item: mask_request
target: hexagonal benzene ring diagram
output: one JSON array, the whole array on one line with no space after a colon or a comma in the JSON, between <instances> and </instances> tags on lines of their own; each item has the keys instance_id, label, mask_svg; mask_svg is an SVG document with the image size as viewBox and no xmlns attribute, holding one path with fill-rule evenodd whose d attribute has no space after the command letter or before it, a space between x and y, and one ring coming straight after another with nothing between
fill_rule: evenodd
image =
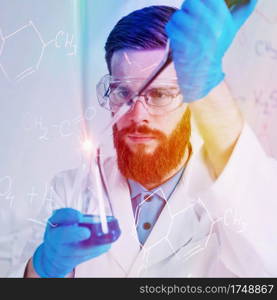
<instances>
[{"instance_id":1,"label":"hexagonal benzene ring diagram","mask_svg":"<svg viewBox=\"0 0 277 300\"><path fill-rule=\"evenodd\" d=\"M160 245L163 240L167 242L172 251L171 254L176 254L178 257L178 250L187 245L189 250L184 254L179 257L180 261L184 261L188 260L198 253L205 250L208 244L212 234L214 226L216 222L212 217L205 206L200 199L198 201L193 203L187 207L176 213L172 215L172 210L168 209L171 213L171 221L168 227L167 234L161 239L154 244L149 246L148 248L143 247L145 251L150 252ZM194 243L195 246L191 247L190 243L193 237L189 237L189 232L187 232L187 239L180 238L180 242L185 244L176 245L176 239L178 243L178 239L175 238L175 243L172 243L171 234L173 237L176 233L175 231L176 227L173 223L178 223L178 218L184 218L188 214L189 210L194 209L195 205L199 205L205 213L207 220L208 220L204 235L199 243ZM178 230L179 233L183 233ZM149 253L148 258L150 254Z\"/></svg>"},{"instance_id":2,"label":"hexagonal benzene ring diagram","mask_svg":"<svg viewBox=\"0 0 277 300\"><path fill-rule=\"evenodd\" d=\"M8 79L14 81L19 81L36 71L38 68L44 52L45 44L41 37L40 33L31 21L29 23L21 28L15 32L7 36L6 37L2 36L3 42L2 52L0 58L0 63L2 67L2 70Z\"/></svg>"},{"instance_id":3,"label":"hexagonal benzene ring diagram","mask_svg":"<svg viewBox=\"0 0 277 300\"><path fill-rule=\"evenodd\" d=\"M199 241L193 242L193 236L192 236L191 240L188 240L187 244L190 248L190 250L185 252L185 254L180 257L180 259L185 260L187 260L198 253L205 250L207 247L213 232L214 225L218 222L213 219L207 208L204 204L199 198L195 203L192 204L190 208L187 208L187 210L191 208L193 209L199 207L202 211L202 215L201 220L203 217L206 221L204 222L205 226L200 226L200 223L196 224L201 232L199 238L198 236ZM192 241L194 245L193 247L189 246L191 241ZM184 211L180 213L186 213L186 211ZM170 243L170 238L169 241Z\"/></svg>"}]
</instances>

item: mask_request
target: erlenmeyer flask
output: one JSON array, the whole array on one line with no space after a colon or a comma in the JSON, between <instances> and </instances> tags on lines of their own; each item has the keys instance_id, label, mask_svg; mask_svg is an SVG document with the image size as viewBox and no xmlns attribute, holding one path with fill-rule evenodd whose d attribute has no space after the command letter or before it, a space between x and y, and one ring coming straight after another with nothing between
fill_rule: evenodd
<instances>
[{"instance_id":1,"label":"erlenmeyer flask","mask_svg":"<svg viewBox=\"0 0 277 300\"><path fill-rule=\"evenodd\" d=\"M101 164L99 148L95 153L92 152L89 160L88 172L86 173L85 180L81 194L81 198L82 206L81 211L83 214L83 218L79 224L79 226L85 227L89 229L91 233L90 238L80 243L85 246L106 244L107 243L111 243L115 241L119 238L121 232L119 226L118 221L114 215L111 201L104 172Z\"/></svg>"}]
</instances>

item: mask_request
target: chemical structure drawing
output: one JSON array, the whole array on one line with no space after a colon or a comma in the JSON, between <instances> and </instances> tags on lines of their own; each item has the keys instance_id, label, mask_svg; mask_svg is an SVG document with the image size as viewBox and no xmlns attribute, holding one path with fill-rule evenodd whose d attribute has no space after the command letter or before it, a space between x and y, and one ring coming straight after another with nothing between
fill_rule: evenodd
<instances>
[{"instance_id":1,"label":"chemical structure drawing","mask_svg":"<svg viewBox=\"0 0 277 300\"><path fill-rule=\"evenodd\" d=\"M29 198L28 200L31 206L33 203L34 199L38 197L39 195L36 191L34 186L32 186L31 192L28 193L27 196Z\"/></svg>"},{"instance_id":2,"label":"chemical structure drawing","mask_svg":"<svg viewBox=\"0 0 277 300\"><path fill-rule=\"evenodd\" d=\"M8 201L9 201L9 207L12 208L13 208L14 202L14 196L12 193L12 177L10 176L5 176L1 178L0 179L0 197L2 197Z\"/></svg>"},{"instance_id":3,"label":"chemical structure drawing","mask_svg":"<svg viewBox=\"0 0 277 300\"><path fill-rule=\"evenodd\" d=\"M273 60L277 60L277 48L272 45L272 41L264 40L257 40L255 44L255 50L256 54L260 57L266 57Z\"/></svg>"},{"instance_id":4,"label":"chemical structure drawing","mask_svg":"<svg viewBox=\"0 0 277 300\"><path fill-rule=\"evenodd\" d=\"M238 36L238 41L241 47L243 47L247 46L247 44L249 41L247 34L246 34L244 29L243 28L239 31Z\"/></svg>"},{"instance_id":5,"label":"chemical structure drawing","mask_svg":"<svg viewBox=\"0 0 277 300\"><path fill-rule=\"evenodd\" d=\"M31 218L28 218L27 221L40 225L44 227L48 224L52 227L54 227L52 228L59 226L56 224L51 223L53 222L47 221L48 222L39 221L35 219Z\"/></svg>"},{"instance_id":6,"label":"chemical structure drawing","mask_svg":"<svg viewBox=\"0 0 277 300\"><path fill-rule=\"evenodd\" d=\"M274 152L272 148L270 136L269 138L269 132L270 128L269 124L267 120L263 120L261 125L259 129L258 130L257 134L262 145L264 149L269 156L274 157Z\"/></svg>"},{"instance_id":7,"label":"chemical structure drawing","mask_svg":"<svg viewBox=\"0 0 277 300\"><path fill-rule=\"evenodd\" d=\"M68 33L61 30L61 31L58 32L55 38L55 47L58 48L63 48L71 50L71 52L68 52L67 55L70 56L75 56L77 52L77 45L75 42L74 35Z\"/></svg>"},{"instance_id":8,"label":"chemical structure drawing","mask_svg":"<svg viewBox=\"0 0 277 300\"><path fill-rule=\"evenodd\" d=\"M238 234L242 233L247 229L247 224L235 210L227 209L221 217L213 218L208 209L202 200L199 197L196 202L191 202L186 208L174 213L168 204L163 208L168 210L167 211L170 220L165 227L168 228L162 233L163 235L160 239L149 245L150 244L141 245L143 253L143 263L138 271L138 275L146 275L141 272L146 272L150 262L153 262L153 257L155 261L159 255L160 251L159 252L160 247L167 249L168 255L174 255L182 263L191 259L201 252L208 249L210 240L214 238L216 225L220 222L220 226L229 227ZM195 241L193 239L194 232L188 233L183 232L187 237L182 243L181 247L176 247L176 240L174 243L174 236L176 236L176 231L180 226L180 220L184 220L189 217L190 214L193 209L199 210L200 209L205 217L203 223L203 235L199 240ZM153 197L152 193L149 197ZM134 236L137 233L133 233Z\"/></svg>"},{"instance_id":9,"label":"chemical structure drawing","mask_svg":"<svg viewBox=\"0 0 277 300\"><path fill-rule=\"evenodd\" d=\"M140 268L139 272L142 272L146 270L150 260L149 258L154 256L158 256L159 251L158 250L162 244L163 249L167 249L169 255L176 254L179 259L183 261L189 259L196 254L201 251L205 250L213 231L213 227L215 222L207 211L207 217L209 218L207 235L205 238L205 243L200 245L197 243L191 247L189 246L189 250L185 255L183 254L179 256L179 252L176 253L176 241L174 241L175 232L182 221L183 220L189 219L196 204L197 203L192 203L180 211L174 212L170 206L170 202L169 204L166 200L166 205L163 209L163 222L166 215L167 224L163 227L163 231L160 227L160 232L159 239L153 240L149 243L149 241L145 244L140 246L143 251L144 261L144 265ZM192 232L183 233L187 236L183 242L183 247L191 244L192 240ZM156 193L162 193L164 200L166 198L162 189L158 189L147 198L151 197ZM136 227L132 233L135 239L136 237ZM139 218L139 211L136 211L135 215ZM146 198L140 205L143 205L148 199Z\"/></svg>"},{"instance_id":10,"label":"chemical structure drawing","mask_svg":"<svg viewBox=\"0 0 277 300\"><path fill-rule=\"evenodd\" d=\"M69 51L66 55L76 55L77 50L77 46L74 42L74 35L60 30L56 35L55 38L48 41L44 40L41 33L32 20L14 32L5 36L0 28L0 69L8 81L13 82L18 82L39 70L46 48L53 43L56 48L63 48ZM18 59L15 64L14 59Z\"/></svg>"},{"instance_id":11,"label":"chemical structure drawing","mask_svg":"<svg viewBox=\"0 0 277 300\"><path fill-rule=\"evenodd\" d=\"M0 56L1 56L4 45L4 44L5 38L4 40L3 34L1 28L0 29Z\"/></svg>"},{"instance_id":12,"label":"chemical structure drawing","mask_svg":"<svg viewBox=\"0 0 277 300\"><path fill-rule=\"evenodd\" d=\"M44 206L43 206L49 213L49 215L46 214L44 218L43 219L35 218L27 218L26 220L36 225L44 227L48 224L52 227L56 227L58 225L51 223L48 219L50 215L51 215L53 211L64 207L64 203L61 202L63 201L59 201L59 197L55 197L55 193L54 189L52 185L48 183L45 183L44 188L44 190L42 198L44 201ZM32 186L32 191L27 195L30 197L29 201L29 205L33 205L33 198L39 196L39 194L35 192L35 188L36 187Z\"/></svg>"},{"instance_id":13,"label":"chemical structure drawing","mask_svg":"<svg viewBox=\"0 0 277 300\"><path fill-rule=\"evenodd\" d=\"M76 131L79 127L82 122L86 121L90 121L96 116L96 112L95 107L91 106L86 108L84 112L83 116L79 115L71 119L66 119L54 124L48 125L46 123L41 116L33 117L30 112L25 113L23 121L23 129L27 131L37 130L38 132L37 137L39 141L49 141L55 134L63 138L71 137Z\"/></svg>"},{"instance_id":14,"label":"chemical structure drawing","mask_svg":"<svg viewBox=\"0 0 277 300\"><path fill-rule=\"evenodd\" d=\"M272 12L271 13L269 9L263 8L265 9L256 9L255 12L257 15L267 23L272 25L277 24L277 17L276 10L272 10ZM271 15L272 14L274 15Z\"/></svg>"},{"instance_id":15,"label":"chemical structure drawing","mask_svg":"<svg viewBox=\"0 0 277 300\"><path fill-rule=\"evenodd\" d=\"M257 105L261 110L261 111L264 115L268 115L273 112L273 110L277 108L277 90L270 91L269 93L262 90L255 90L254 93L255 105Z\"/></svg>"},{"instance_id":16,"label":"chemical structure drawing","mask_svg":"<svg viewBox=\"0 0 277 300\"><path fill-rule=\"evenodd\" d=\"M226 226L231 226L234 228L236 228L236 232L239 233L241 233L245 231L247 226L247 224L241 217L238 212L233 209L227 209L224 214L223 219L223 224Z\"/></svg>"}]
</instances>

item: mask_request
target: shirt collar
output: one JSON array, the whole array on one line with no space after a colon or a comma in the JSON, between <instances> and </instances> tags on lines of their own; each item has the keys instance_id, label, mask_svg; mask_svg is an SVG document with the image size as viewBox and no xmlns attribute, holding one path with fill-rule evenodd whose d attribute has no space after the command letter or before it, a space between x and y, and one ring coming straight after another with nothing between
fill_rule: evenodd
<instances>
[{"instance_id":1,"label":"shirt collar","mask_svg":"<svg viewBox=\"0 0 277 300\"><path fill-rule=\"evenodd\" d=\"M150 190L149 190L144 187L139 183L131 179L127 179L129 184L131 197L132 199L140 194L144 194L149 193L153 194L160 196L163 200L168 200L170 196L174 190L182 175L184 170L184 168L180 169L175 175L161 185Z\"/></svg>"}]
</instances>

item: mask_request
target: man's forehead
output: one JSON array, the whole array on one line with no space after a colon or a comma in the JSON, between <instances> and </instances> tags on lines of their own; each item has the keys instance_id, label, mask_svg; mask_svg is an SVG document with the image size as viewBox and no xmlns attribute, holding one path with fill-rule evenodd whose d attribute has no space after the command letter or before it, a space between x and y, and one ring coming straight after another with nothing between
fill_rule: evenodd
<instances>
[{"instance_id":1,"label":"man's forehead","mask_svg":"<svg viewBox=\"0 0 277 300\"><path fill-rule=\"evenodd\" d=\"M111 62L111 66L112 76L119 78L129 77L134 78L139 78L146 79L153 71L159 64L163 58L165 51L164 49L157 49L155 50L123 50L117 51L113 54ZM172 79L177 77L175 69L173 63L172 63L159 75L159 79Z\"/></svg>"}]
</instances>

